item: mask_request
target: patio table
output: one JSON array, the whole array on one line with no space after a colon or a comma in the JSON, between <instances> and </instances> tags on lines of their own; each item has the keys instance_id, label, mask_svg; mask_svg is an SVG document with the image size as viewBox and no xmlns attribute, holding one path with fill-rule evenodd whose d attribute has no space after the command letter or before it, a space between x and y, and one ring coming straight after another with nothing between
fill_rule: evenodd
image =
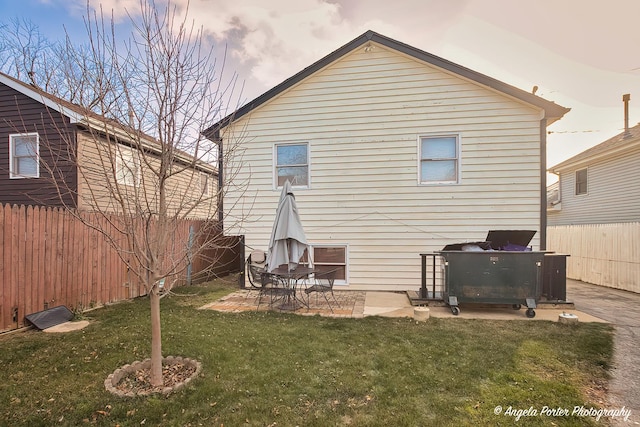
<instances>
[{"instance_id":1,"label":"patio table","mask_svg":"<svg viewBox=\"0 0 640 427\"><path fill-rule=\"evenodd\" d=\"M298 302L307 307L308 309L308 302L305 302L304 299L298 297L296 290L312 275L318 271L313 268L302 266L298 266L296 269L289 271L286 265L276 268L268 273L275 280L283 285L285 302L279 307L282 310L297 310L299 307Z\"/></svg>"}]
</instances>

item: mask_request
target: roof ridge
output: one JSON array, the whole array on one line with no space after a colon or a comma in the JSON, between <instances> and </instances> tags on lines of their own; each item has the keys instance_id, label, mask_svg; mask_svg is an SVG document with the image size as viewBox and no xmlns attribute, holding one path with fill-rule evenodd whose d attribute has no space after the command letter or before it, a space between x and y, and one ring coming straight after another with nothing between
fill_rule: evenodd
<instances>
[{"instance_id":1,"label":"roof ridge","mask_svg":"<svg viewBox=\"0 0 640 427\"><path fill-rule=\"evenodd\" d=\"M549 171L553 172L559 168L562 168L573 163L576 163L587 159L591 157L617 148L621 148L633 141L640 141L640 122L638 124L611 137L602 142L595 145L549 168Z\"/></svg>"},{"instance_id":2,"label":"roof ridge","mask_svg":"<svg viewBox=\"0 0 640 427\"><path fill-rule=\"evenodd\" d=\"M417 48L378 33L372 30L367 30L366 32L328 54L242 106L203 131L204 134L214 139L219 131L233 121L243 116L323 68L327 65L368 42L373 41L422 61L454 73L460 76L518 99L526 103L544 109L546 117L550 119L548 124L560 118L570 110L555 103L489 76L473 70Z\"/></svg>"}]
</instances>

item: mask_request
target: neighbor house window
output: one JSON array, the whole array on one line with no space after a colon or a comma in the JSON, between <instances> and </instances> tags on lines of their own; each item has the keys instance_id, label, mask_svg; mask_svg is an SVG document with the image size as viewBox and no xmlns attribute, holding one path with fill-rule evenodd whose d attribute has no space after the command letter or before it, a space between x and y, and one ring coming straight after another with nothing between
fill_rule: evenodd
<instances>
[{"instance_id":1,"label":"neighbor house window","mask_svg":"<svg viewBox=\"0 0 640 427\"><path fill-rule=\"evenodd\" d=\"M459 138L455 135L447 135L443 136L420 136L420 183L425 184L450 183L457 183L459 174Z\"/></svg>"},{"instance_id":2,"label":"neighbor house window","mask_svg":"<svg viewBox=\"0 0 640 427\"><path fill-rule=\"evenodd\" d=\"M15 134L9 135L9 152L10 178L14 179L25 178L35 178L39 177L39 137L38 133L26 133L24 134Z\"/></svg>"},{"instance_id":3,"label":"neighbor house window","mask_svg":"<svg viewBox=\"0 0 640 427\"><path fill-rule=\"evenodd\" d=\"M137 153L132 149L121 147L117 150L116 159L116 179L119 184L130 186L137 186L140 181L140 161Z\"/></svg>"},{"instance_id":4,"label":"neighbor house window","mask_svg":"<svg viewBox=\"0 0 640 427\"><path fill-rule=\"evenodd\" d=\"M277 144L275 147L275 165L276 183L277 187L281 187L288 179L293 186L304 187L309 187L309 155L307 143L298 143L296 144Z\"/></svg>"},{"instance_id":5,"label":"neighbor house window","mask_svg":"<svg viewBox=\"0 0 640 427\"><path fill-rule=\"evenodd\" d=\"M204 196L210 196L211 194L211 179L210 175L205 173L201 173L200 178L201 191Z\"/></svg>"},{"instance_id":6,"label":"neighbor house window","mask_svg":"<svg viewBox=\"0 0 640 427\"><path fill-rule=\"evenodd\" d=\"M576 171L576 181L575 194L578 195L587 194L588 185L587 184L587 168Z\"/></svg>"},{"instance_id":7,"label":"neighbor house window","mask_svg":"<svg viewBox=\"0 0 640 427\"><path fill-rule=\"evenodd\" d=\"M313 255L314 268L323 272L332 274L337 284L342 284L346 283L347 277L347 245L333 245L329 246L319 245L312 245Z\"/></svg>"}]
</instances>

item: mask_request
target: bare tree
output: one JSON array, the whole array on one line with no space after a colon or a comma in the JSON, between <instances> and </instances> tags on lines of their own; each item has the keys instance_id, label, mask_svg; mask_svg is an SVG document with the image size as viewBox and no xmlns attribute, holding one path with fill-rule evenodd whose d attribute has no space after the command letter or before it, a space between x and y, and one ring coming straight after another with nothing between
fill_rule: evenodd
<instances>
[{"instance_id":1,"label":"bare tree","mask_svg":"<svg viewBox=\"0 0 640 427\"><path fill-rule=\"evenodd\" d=\"M102 85L96 90L94 85L96 78L110 78L115 82L111 59L106 54L105 50L97 51L87 44L78 44L72 41L68 35L62 40L49 40L34 23L26 19L14 19L0 25L0 71L13 76L33 86L67 101L84 106L96 112L101 96L114 95L115 91L104 92Z\"/></svg>"},{"instance_id":2,"label":"bare tree","mask_svg":"<svg viewBox=\"0 0 640 427\"><path fill-rule=\"evenodd\" d=\"M29 20L16 18L0 26L0 70L12 75L22 80L47 90L52 76L52 71L58 64L58 59L54 54L55 46L39 31L38 27Z\"/></svg>"},{"instance_id":3,"label":"bare tree","mask_svg":"<svg viewBox=\"0 0 640 427\"><path fill-rule=\"evenodd\" d=\"M60 61L53 75L36 70L35 65L41 57L34 55L31 63L18 66L14 57L7 62L23 70L35 69L29 82L75 104L70 107L76 111L82 106L81 132L70 136L65 128L58 132L66 138L65 153L52 144L46 147L51 159L70 159L77 170L77 183L66 180L59 160L42 164L60 194L74 192L77 205L76 215L89 226L103 233L137 281L143 283L150 300L151 334L151 383L156 386L163 384L160 309L160 299L168 293L187 264L186 259L219 243L213 240L219 231L218 209L224 187L216 181L220 147L200 134L224 113L234 89L235 74L223 85L222 71L225 64L218 65L213 54L213 45L201 28L196 28L186 19L187 13L170 4L159 8L153 1L140 1L140 9L128 15L134 30L130 37L119 38L113 20L105 19L102 13L88 11L86 21L88 45L76 46L66 40L64 44L48 45L38 38L37 46L45 45L45 52L55 52ZM196 217L211 219L210 226L202 228L195 247L175 246L184 220ZM40 79L65 83L41 85ZM238 147L224 147L227 155Z\"/></svg>"},{"instance_id":4,"label":"bare tree","mask_svg":"<svg viewBox=\"0 0 640 427\"><path fill-rule=\"evenodd\" d=\"M144 283L150 300L152 346L151 355L151 384L162 385L162 365L160 299L173 285L173 279L186 264L184 258L190 255L186 248L171 248L179 225L182 220L197 216L217 217L218 200L222 195L215 182L211 163L218 158L217 146L202 136L201 132L223 111L231 86L223 86L210 41L201 29L196 28L171 4L159 9L154 2L140 1L140 11L129 15L134 29L133 35L122 44L118 43L113 24L105 25L101 16L95 15L86 21L90 45L91 84L96 93L87 108L108 120L97 119L96 126L89 127L91 138L83 147L87 152L81 153L84 161L79 164L80 180L86 190L79 195L78 203L111 219L113 210L119 213L117 227L124 238L118 246L119 252L135 276ZM201 249L211 244L203 236L200 240ZM75 51L74 57L87 58L84 53ZM128 125L121 127L108 118Z\"/></svg>"}]
</instances>

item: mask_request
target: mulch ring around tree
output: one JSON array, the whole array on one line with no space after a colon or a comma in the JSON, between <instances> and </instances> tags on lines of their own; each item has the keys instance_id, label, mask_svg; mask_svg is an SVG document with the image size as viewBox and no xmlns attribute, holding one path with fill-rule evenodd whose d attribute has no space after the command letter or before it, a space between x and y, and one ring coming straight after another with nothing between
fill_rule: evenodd
<instances>
[{"instance_id":1,"label":"mulch ring around tree","mask_svg":"<svg viewBox=\"0 0 640 427\"><path fill-rule=\"evenodd\" d=\"M167 394L178 390L187 385L190 381L198 376L201 370L201 363L195 360L187 358L169 356L163 359L163 386L153 386L150 381L150 374L151 360L147 359L123 366L109 375L105 381L105 388L114 395L125 397L146 396L156 393Z\"/></svg>"}]
</instances>

